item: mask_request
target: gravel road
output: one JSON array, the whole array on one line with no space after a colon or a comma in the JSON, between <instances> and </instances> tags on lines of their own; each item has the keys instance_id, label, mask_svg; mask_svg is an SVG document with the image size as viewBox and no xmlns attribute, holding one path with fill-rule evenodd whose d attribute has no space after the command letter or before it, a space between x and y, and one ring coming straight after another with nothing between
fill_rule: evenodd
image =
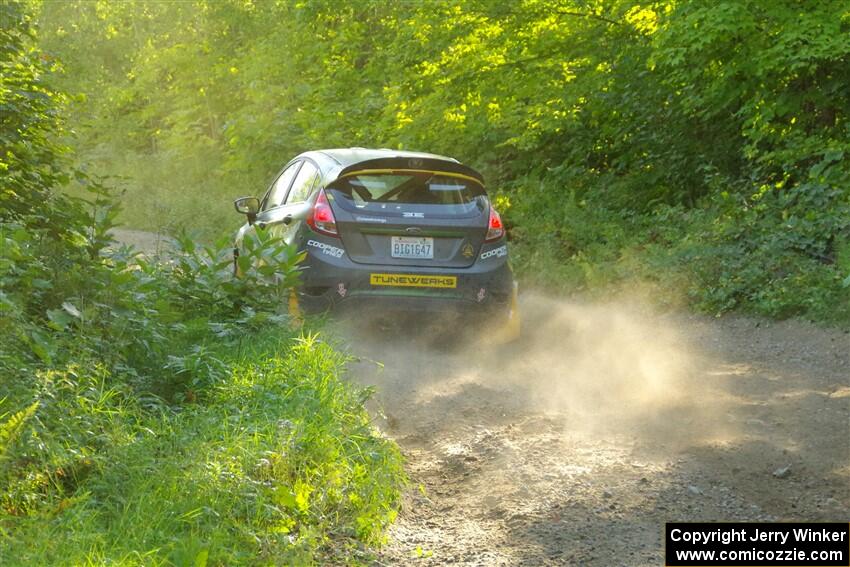
<instances>
[{"instance_id":1,"label":"gravel road","mask_svg":"<svg viewBox=\"0 0 850 567\"><path fill-rule=\"evenodd\" d=\"M656 314L630 303L584 304L533 296L524 298L524 337L518 344L494 349L468 344L448 348L433 346L433 336L391 330L364 332L362 325L342 332L358 362L351 365L356 380L378 386L378 401L385 415L383 427L403 447L412 481L402 512L376 564L383 565L663 565L663 528L666 521L850 521L850 335L797 321L776 322L733 316L718 319L691 315Z\"/></svg>"},{"instance_id":2,"label":"gravel road","mask_svg":"<svg viewBox=\"0 0 850 567\"><path fill-rule=\"evenodd\" d=\"M121 228L115 228L110 231L111 235L121 244L131 246L145 254L158 254L166 251L173 246L174 239L165 235L151 232Z\"/></svg>"}]
</instances>

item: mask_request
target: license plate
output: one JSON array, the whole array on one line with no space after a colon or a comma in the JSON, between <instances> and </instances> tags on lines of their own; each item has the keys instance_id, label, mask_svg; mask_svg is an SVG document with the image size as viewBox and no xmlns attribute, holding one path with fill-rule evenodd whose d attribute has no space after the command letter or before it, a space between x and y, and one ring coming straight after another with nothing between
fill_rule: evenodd
<instances>
[{"instance_id":1,"label":"license plate","mask_svg":"<svg viewBox=\"0 0 850 567\"><path fill-rule=\"evenodd\" d=\"M413 287L442 288L453 289L457 287L457 276L433 275L401 274L394 274L372 273L370 276L370 284L374 286Z\"/></svg>"},{"instance_id":2,"label":"license plate","mask_svg":"<svg viewBox=\"0 0 850 567\"><path fill-rule=\"evenodd\" d=\"M391 255L394 258L407 259L433 259L433 238L429 237L409 237L393 236L391 239Z\"/></svg>"}]
</instances>

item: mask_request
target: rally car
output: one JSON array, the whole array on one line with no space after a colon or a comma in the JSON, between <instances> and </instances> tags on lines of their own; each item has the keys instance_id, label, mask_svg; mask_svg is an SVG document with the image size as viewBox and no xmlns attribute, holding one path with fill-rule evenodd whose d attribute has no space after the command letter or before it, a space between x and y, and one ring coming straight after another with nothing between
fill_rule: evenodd
<instances>
[{"instance_id":1,"label":"rally car","mask_svg":"<svg viewBox=\"0 0 850 567\"><path fill-rule=\"evenodd\" d=\"M311 151L298 155L283 167L262 198L246 197L235 200L235 210L248 216L236 237L236 254L247 231L258 230L269 231L306 253L296 299L300 309L309 312L345 309L370 312L376 309L389 312L448 313L464 317L485 319L499 324L505 337L518 335L517 288L509 265L505 229L486 192L481 174L451 158L425 153L379 149L350 148Z\"/></svg>"}]
</instances>

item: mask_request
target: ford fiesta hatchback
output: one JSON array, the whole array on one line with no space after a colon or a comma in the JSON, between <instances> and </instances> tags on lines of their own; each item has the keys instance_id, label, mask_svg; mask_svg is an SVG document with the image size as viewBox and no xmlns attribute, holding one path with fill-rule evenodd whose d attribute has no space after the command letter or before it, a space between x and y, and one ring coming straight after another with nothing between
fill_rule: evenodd
<instances>
[{"instance_id":1,"label":"ford fiesta hatchback","mask_svg":"<svg viewBox=\"0 0 850 567\"><path fill-rule=\"evenodd\" d=\"M426 153L355 148L310 151L293 158L278 174L262 198L246 197L235 200L236 211L247 215L247 222L237 233L236 254L247 231L265 230L306 252L297 298L302 310L313 312L334 309L409 311L428 313L452 313L464 316L488 318L518 332L516 287L508 261L504 226L486 193L481 174L451 158Z\"/></svg>"}]
</instances>

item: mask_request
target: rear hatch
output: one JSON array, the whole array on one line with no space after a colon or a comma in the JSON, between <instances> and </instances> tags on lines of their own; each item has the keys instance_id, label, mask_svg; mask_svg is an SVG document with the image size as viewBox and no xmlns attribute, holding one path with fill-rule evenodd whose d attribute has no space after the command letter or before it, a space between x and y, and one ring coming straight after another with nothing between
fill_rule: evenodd
<instances>
[{"instance_id":1,"label":"rear hatch","mask_svg":"<svg viewBox=\"0 0 850 567\"><path fill-rule=\"evenodd\" d=\"M426 159L429 163L412 169L407 163L388 164L381 160L383 167L350 167L340 173L340 177L326 188L336 220L339 233L349 257L356 263L401 266L466 268L474 263L486 235L489 217L489 203L478 174L459 164ZM417 165L424 160L414 160Z\"/></svg>"}]
</instances>

